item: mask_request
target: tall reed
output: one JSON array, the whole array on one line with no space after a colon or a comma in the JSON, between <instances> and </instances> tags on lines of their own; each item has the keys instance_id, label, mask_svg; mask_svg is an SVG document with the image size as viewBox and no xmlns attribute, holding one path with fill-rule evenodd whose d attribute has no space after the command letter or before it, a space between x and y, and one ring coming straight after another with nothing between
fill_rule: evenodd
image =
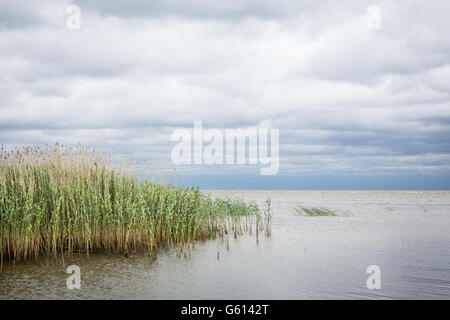
<instances>
[{"instance_id":1,"label":"tall reed","mask_svg":"<svg viewBox=\"0 0 450 320\"><path fill-rule=\"evenodd\" d=\"M236 200L212 199L195 188L188 188L176 186L166 186L145 181L139 183L136 177L130 174L123 165L117 167L111 156L81 146L65 147L57 144L53 146L16 148L9 150L2 144L0 155L0 254L1 264L4 260L23 261L32 258L37 259L41 256L56 257L69 253L78 252L86 254L101 252L121 253L143 249L155 254L163 246L182 248L196 240L223 236L232 230L236 234L242 232L242 217L246 217L245 230L254 217L259 221L261 214L256 204Z\"/></svg>"}]
</instances>

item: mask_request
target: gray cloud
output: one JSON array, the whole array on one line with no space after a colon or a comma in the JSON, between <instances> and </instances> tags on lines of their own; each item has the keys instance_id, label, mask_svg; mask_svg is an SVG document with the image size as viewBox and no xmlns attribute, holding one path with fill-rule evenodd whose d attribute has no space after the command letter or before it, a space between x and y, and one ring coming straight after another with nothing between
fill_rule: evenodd
<instances>
[{"instance_id":1,"label":"gray cloud","mask_svg":"<svg viewBox=\"0 0 450 320\"><path fill-rule=\"evenodd\" d=\"M251 17L256 17L268 19L277 19L295 16L301 13L315 13L327 10L332 1L325 1L319 6L312 1L299 1L281 0L276 2L265 0L231 0L224 2L214 2L206 0L191 0L187 1L179 0L155 0L151 1L139 0L132 0L127 2L102 0L98 1L77 0L74 2L79 5L96 11L103 15L112 15L125 18L134 17L185 17L195 19L222 19L233 20Z\"/></svg>"},{"instance_id":2,"label":"gray cloud","mask_svg":"<svg viewBox=\"0 0 450 320\"><path fill-rule=\"evenodd\" d=\"M18 2L0 1L1 8L0 13L0 31L3 29L8 29L25 28L36 25L40 24L41 20L39 13L35 4L31 3Z\"/></svg>"},{"instance_id":3,"label":"gray cloud","mask_svg":"<svg viewBox=\"0 0 450 320\"><path fill-rule=\"evenodd\" d=\"M191 128L194 120L202 120L205 128L230 128L256 126L263 123L280 129L281 174L342 173L362 173L449 172L450 98L450 44L444 31L449 21L450 6L444 1L429 1L425 7L421 1L402 2L378 1L382 11L381 30L370 30L366 27L365 10L372 1L321 2L320 6L314 1L254 1L236 0L224 2L198 1L79 1L72 2L81 6L82 24L81 30L67 30L66 23L68 2L45 1L37 5L22 1L7 3L0 14L0 142L16 145L60 142L70 144L79 142L108 150L114 153L151 161L155 167L170 168L171 132L178 127ZM258 172L253 167L184 167L194 172Z\"/></svg>"}]
</instances>

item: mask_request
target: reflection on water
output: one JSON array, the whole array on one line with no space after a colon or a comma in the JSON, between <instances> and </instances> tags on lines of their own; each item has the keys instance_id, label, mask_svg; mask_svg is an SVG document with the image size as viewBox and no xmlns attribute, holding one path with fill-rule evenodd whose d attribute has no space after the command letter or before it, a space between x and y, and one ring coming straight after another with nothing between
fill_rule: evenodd
<instances>
[{"instance_id":1,"label":"reflection on water","mask_svg":"<svg viewBox=\"0 0 450 320\"><path fill-rule=\"evenodd\" d=\"M188 258L178 258L172 253L162 253L155 261L144 255L137 255L127 258L116 256L73 257L63 265L40 265L32 263L4 267L0 275L0 299L251 299L354 299L427 298L450 299L450 192L402 192L248 191L215 191L212 195L235 197L253 200L262 205L267 198L271 199L274 212L271 238L262 238L257 245L254 236L247 235L235 240L231 238L230 251L219 239L196 243L192 256ZM353 217L306 217L297 215L294 210L295 206L325 206L332 209L353 212ZM67 290L65 268L70 264L77 264L81 269L81 290ZM370 265L378 265L381 269L381 290L369 290L366 286L366 268ZM220 259L216 260L219 249Z\"/></svg>"}]
</instances>

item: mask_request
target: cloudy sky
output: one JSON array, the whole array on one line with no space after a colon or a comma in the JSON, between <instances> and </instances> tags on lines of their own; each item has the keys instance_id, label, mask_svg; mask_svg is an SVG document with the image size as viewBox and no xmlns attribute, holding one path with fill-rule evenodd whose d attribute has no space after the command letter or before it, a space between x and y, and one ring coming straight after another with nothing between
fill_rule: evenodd
<instances>
[{"instance_id":1,"label":"cloudy sky","mask_svg":"<svg viewBox=\"0 0 450 320\"><path fill-rule=\"evenodd\" d=\"M197 183L206 188L217 188L420 189L450 189L450 42L449 37L450 5L449 1L353 1L239 0L217 1L204 0L54 1L0 1L0 142L10 145L37 145L47 143L82 144L102 149L121 156L149 162L154 173L177 168L177 174L186 183ZM171 162L171 151L175 144L169 138L176 128L192 128L194 120L202 120L204 128L231 129L263 126L280 130L280 168L277 176L260 177L260 165L176 166ZM81 29L67 28L67 7L77 5L81 10ZM380 9L379 29L369 25L367 8L373 4Z\"/></svg>"}]
</instances>

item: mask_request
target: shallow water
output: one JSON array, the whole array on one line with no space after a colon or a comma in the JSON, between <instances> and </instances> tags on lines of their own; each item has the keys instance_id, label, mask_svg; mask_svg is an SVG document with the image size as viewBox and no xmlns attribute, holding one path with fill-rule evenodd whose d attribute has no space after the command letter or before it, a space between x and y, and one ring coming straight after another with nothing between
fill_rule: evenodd
<instances>
[{"instance_id":1,"label":"shallow water","mask_svg":"<svg viewBox=\"0 0 450 320\"><path fill-rule=\"evenodd\" d=\"M257 245L253 234L231 240L230 251L219 239L197 243L191 257L179 258L170 253L162 253L155 261L143 255L138 255L127 258L120 256L110 256L74 257L63 265L44 266L31 263L13 266L4 266L0 276L0 299L264 299L388 299L395 298L450 299L450 192L289 191L213 191L212 196L240 198L255 201L261 205L269 197L272 201L273 217L271 238L261 237ZM307 217L298 215L293 208L297 206L324 206L334 210L353 213L351 217ZM81 290L68 290L66 284L67 275L65 269L70 264L77 264L81 269ZM369 265L379 265L381 272L381 290L369 290L366 285L367 277L366 270ZM217 261L217 250L221 256Z\"/></svg>"}]
</instances>

